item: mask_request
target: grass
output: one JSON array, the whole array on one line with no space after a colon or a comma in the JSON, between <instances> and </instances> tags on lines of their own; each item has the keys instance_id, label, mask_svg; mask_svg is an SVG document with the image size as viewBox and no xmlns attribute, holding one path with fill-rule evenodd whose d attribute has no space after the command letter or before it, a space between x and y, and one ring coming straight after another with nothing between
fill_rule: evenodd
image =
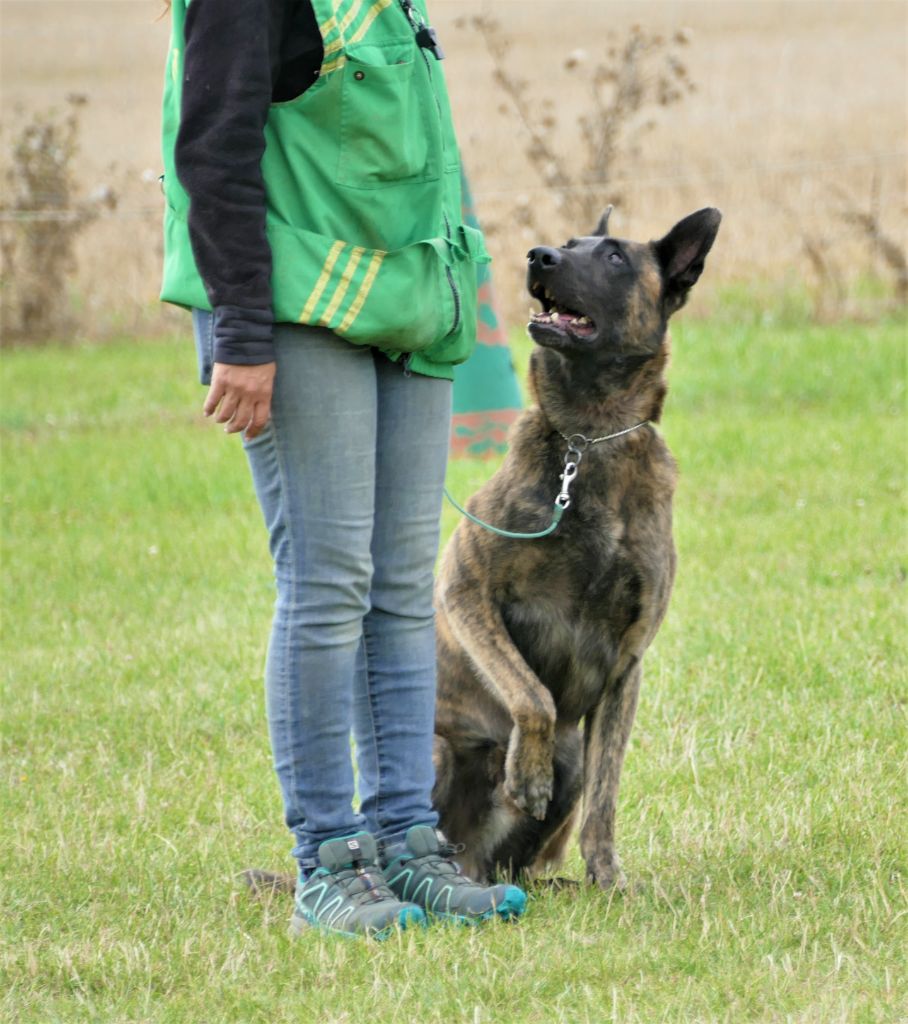
<instances>
[{"instance_id":1,"label":"grass","mask_svg":"<svg viewBox=\"0 0 908 1024\"><path fill-rule=\"evenodd\" d=\"M233 878L245 865L288 866L288 851L267 744L260 679L272 596L266 541L238 445L201 420L190 341L8 353L3 360L3 628L0 1017L17 1022L332 1022L417 1020L474 1024L699 1021L879 1022L906 1019L906 602L904 322L826 327L732 325L679 321L664 431L682 467L675 524L681 564L671 611L651 653L624 779L619 814L620 847L634 888L623 897L592 891L539 895L521 926L465 930L437 928L380 946L318 938L293 943L285 936L288 904L251 902ZM465 495L493 469L492 463L457 463L448 481ZM565 874L583 877L574 846Z\"/></svg>"}]
</instances>

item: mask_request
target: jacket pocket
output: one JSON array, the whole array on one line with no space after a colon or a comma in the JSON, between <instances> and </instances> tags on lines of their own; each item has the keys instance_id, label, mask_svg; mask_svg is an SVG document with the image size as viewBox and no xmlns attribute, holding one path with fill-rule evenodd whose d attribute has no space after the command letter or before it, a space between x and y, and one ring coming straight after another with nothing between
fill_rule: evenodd
<instances>
[{"instance_id":1,"label":"jacket pocket","mask_svg":"<svg viewBox=\"0 0 908 1024\"><path fill-rule=\"evenodd\" d=\"M465 330L475 334L475 270L471 264L488 260L479 233L469 228L459 228L452 240L439 237L422 240L396 250L384 251L357 246L271 221L267 229L274 257L273 296L275 321L304 322L327 327L354 344L371 345L390 353L414 352L426 349L445 339L451 340Z\"/></svg>"},{"instance_id":2,"label":"jacket pocket","mask_svg":"<svg viewBox=\"0 0 908 1024\"><path fill-rule=\"evenodd\" d=\"M341 185L358 188L381 188L395 183L433 180L439 176L436 154L440 147L431 134L439 131L438 124L427 115L426 100L430 97L423 81L413 39L380 45L349 46L342 70L340 143L336 180Z\"/></svg>"}]
</instances>

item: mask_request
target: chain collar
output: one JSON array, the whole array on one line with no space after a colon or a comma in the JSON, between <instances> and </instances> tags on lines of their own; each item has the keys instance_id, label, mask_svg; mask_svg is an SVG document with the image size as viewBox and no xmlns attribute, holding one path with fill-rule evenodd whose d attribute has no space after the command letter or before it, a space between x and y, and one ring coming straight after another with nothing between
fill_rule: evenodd
<instances>
[{"instance_id":1,"label":"chain collar","mask_svg":"<svg viewBox=\"0 0 908 1024\"><path fill-rule=\"evenodd\" d=\"M569 435L565 435L561 431L557 431L570 447L583 452L590 446L626 435L646 425L650 421L644 420L633 426L614 433L596 438L589 438L579 432Z\"/></svg>"},{"instance_id":2,"label":"chain collar","mask_svg":"<svg viewBox=\"0 0 908 1024\"><path fill-rule=\"evenodd\" d=\"M581 433L575 433L569 436L557 431L567 444L567 449L564 459L564 469L560 477L562 483L561 490L554 503L563 510L567 509L571 502L569 492L572 484L577 475L584 452L593 445L626 435L646 425L650 421L646 420L633 426L614 433L596 438L589 438Z\"/></svg>"},{"instance_id":3,"label":"chain collar","mask_svg":"<svg viewBox=\"0 0 908 1024\"><path fill-rule=\"evenodd\" d=\"M642 421L632 426L610 434L595 438L590 438L579 432L567 435L555 428L551 418L546 411L541 400L537 397L537 403L540 410L547 421L567 444L569 453L576 452L582 455L590 446L626 435L646 425L650 420Z\"/></svg>"}]
</instances>

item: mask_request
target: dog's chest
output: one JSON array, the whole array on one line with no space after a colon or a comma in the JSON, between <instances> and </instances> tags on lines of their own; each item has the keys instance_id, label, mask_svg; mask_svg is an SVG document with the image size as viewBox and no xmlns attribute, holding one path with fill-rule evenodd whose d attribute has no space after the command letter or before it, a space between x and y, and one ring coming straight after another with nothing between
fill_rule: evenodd
<instances>
[{"instance_id":1,"label":"dog's chest","mask_svg":"<svg viewBox=\"0 0 908 1024\"><path fill-rule=\"evenodd\" d=\"M643 599L643 590L650 590L637 568L618 552L613 551L604 560L600 551L598 561L593 558L562 564L549 564L513 584L502 606L502 614L509 633L526 661L554 697L560 720L578 720L597 703L620 655L622 639L648 612Z\"/></svg>"}]
</instances>

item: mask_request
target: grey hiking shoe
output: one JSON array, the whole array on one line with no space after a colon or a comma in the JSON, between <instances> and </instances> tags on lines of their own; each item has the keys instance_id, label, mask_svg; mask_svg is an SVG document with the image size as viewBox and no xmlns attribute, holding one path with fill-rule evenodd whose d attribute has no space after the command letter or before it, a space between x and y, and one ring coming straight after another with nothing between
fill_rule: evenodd
<instances>
[{"instance_id":1,"label":"grey hiking shoe","mask_svg":"<svg viewBox=\"0 0 908 1024\"><path fill-rule=\"evenodd\" d=\"M461 873L460 867L451 859L458 850L446 842L442 833L426 825L412 826L406 834L404 848L392 847L385 851L385 875L388 885L397 897L419 905L433 916L464 923L472 924L495 917L506 920L517 918L525 911L526 894L515 885L503 884L487 886L474 882Z\"/></svg>"},{"instance_id":2,"label":"grey hiking shoe","mask_svg":"<svg viewBox=\"0 0 908 1024\"><path fill-rule=\"evenodd\" d=\"M306 881L297 885L294 910L290 926L291 935L297 936L310 927L348 937L365 935L380 940L387 938L396 930L414 926L425 926L427 916L418 906L399 900L389 888L377 862L377 849L375 839L365 831L350 836L326 841L318 847L320 865Z\"/></svg>"}]
</instances>

